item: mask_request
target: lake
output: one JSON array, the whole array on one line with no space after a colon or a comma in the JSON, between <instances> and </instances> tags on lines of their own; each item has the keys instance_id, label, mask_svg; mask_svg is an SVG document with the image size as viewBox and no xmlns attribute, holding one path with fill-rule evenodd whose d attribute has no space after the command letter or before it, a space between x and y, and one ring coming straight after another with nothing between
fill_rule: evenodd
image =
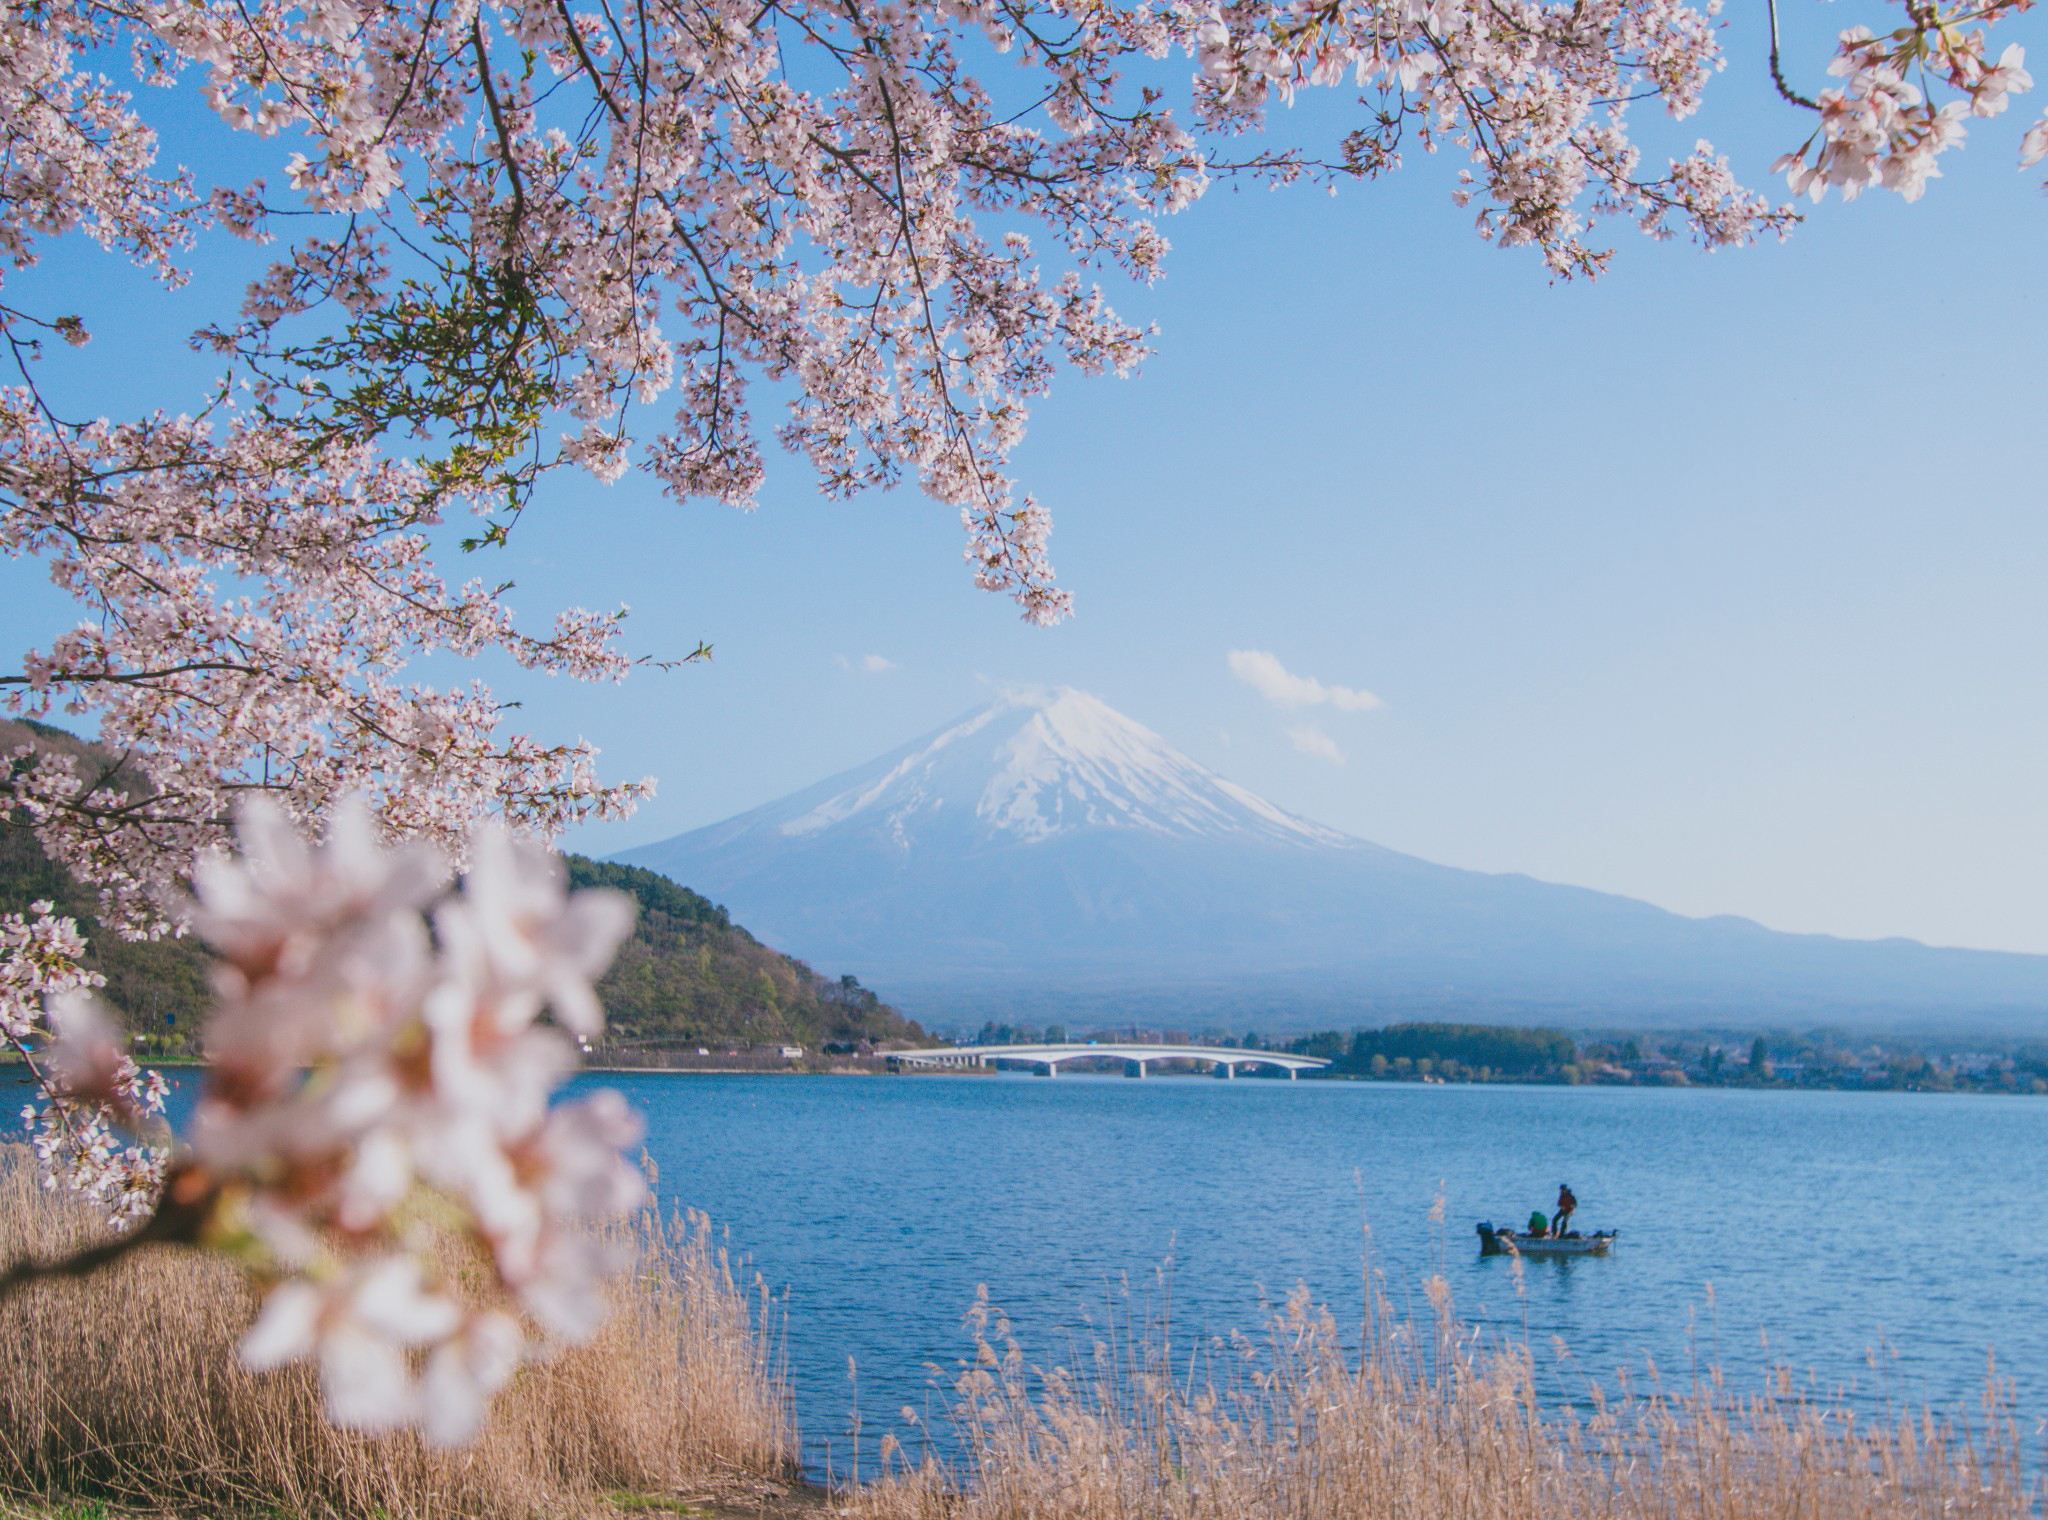
<instances>
[{"instance_id":1,"label":"lake","mask_svg":"<svg viewBox=\"0 0 2048 1520\"><path fill-rule=\"evenodd\" d=\"M1298 1281L1355 1324L1367 1225L1373 1262L1398 1306L1426 1313L1419 1285L1440 1260L1463 1318L1529 1337L1557 1397L1653 1358L1668 1376L1687 1367L1688 1327L1739 1383L1779 1363L1870 1404L1926 1402L1970 1412L1982 1394L1988 1352L2016 1382L2027 1429L2048 1405L2048 1101L1975 1096L1387 1084L1061 1076L834 1078L631 1075L605 1076L645 1111L664 1198L711 1213L788 1301L791 1366L809 1461L845 1456L855 1359L867 1448L904 1403L938 1412L927 1364L950 1368L968 1345L959 1322L980 1283L1008 1311L1033 1361L1064 1362L1087 1312L1100 1317L1126 1281L1144 1290L1169 1256L1176 1337L1259 1327L1262 1293L1279 1299ZM1612 1258L1528 1263L1519 1303L1507 1260L1478 1257L1475 1220L1518 1221L1554 1200L1560 1180L1578 1193L1580 1226L1621 1230ZM1558 1368L1551 1338L1562 1337L1574 1360ZM1447 1211L1441 1229L1429 1217L1440 1191Z\"/></svg>"},{"instance_id":2,"label":"lake","mask_svg":"<svg viewBox=\"0 0 2048 1520\"><path fill-rule=\"evenodd\" d=\"M1419 1285L1440 1260L1462 1317L1496 1333L1529 1334L1546 1392L1569 1400L1622 1368L1686 1375L1690 1331L1741 1388L1778 1363L1870 1406L1924 1402L1971 1414L1982 1393L1988 1352L2016 1383L2023 1431L2035 1432L2048 1396L2048 1099L1903 1094L1380 1084L1116 1077L835 1077L609 1074L578 1079L618 1087L644 1112L666 1202L706 1210L787 1302L790 1365L809 1464L844 1466L856 1363L866 1453L906 1404L940 1414L929 1366L950 1369L969 1346L960 1322L981 1283L1010 1315L1034 1364L1061 1363L1128 1283L1143 1294L1169 1256L1176 1339L1260 1326L1262 1293L1278 1299L1299 1281L1355 1326L1366 1225L1374 1263L1399 1307L1426 1313ZM1528 1263L1525 1300L1517 1303L1509 1261L1478 1257L1474 1220L1517 1221L1553 1201L1562 1180L1580 1197L1579 1225L1622 1232L1612 1258ZM1445 1224L1429 1219L1441 1190Z\"/></svg>"}]
</instances>

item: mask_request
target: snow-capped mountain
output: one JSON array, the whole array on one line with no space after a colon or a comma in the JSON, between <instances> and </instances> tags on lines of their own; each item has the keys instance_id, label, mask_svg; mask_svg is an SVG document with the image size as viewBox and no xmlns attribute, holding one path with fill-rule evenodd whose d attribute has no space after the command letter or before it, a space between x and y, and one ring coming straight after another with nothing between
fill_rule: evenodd
<instances>
[{"instance_id":1,"label":"snow-capped mountain","mask_svg":"<svg viewBox=\"0 0 2048 1520\"><path fill-rule=\"evenodd\" d=\"M735 821L794 839L835 829L875 832L901 851L1003 841L1028 844L1095 829L1128 829L1160 836L1343 847L1355 840L1290 814L1212 773L1086 692L1060 690L1009 695L882 761Z\"/></svg>"},{"instance_id":2,"label":"snow-capped mountain","mask_svg":"<svg viewBox=\"0 0 2048 1520\"><path fill-rule=\"evenodd\" d=\"M1398 853L1295 816L1213 773L1091 695L1064 689L1009 695L904 748L771 805L621 856L716 898L770 944L823 965L852 969L926 1022L973 1024L988 1016L1292 1027L1413 1017L1546 1018L1581 1023L1772 1021L2048 1027L2048 958L1773 933L1745 919L1687 919L1630 899L1511 876L1457 870Z\"/></svg>"}]
</instances>

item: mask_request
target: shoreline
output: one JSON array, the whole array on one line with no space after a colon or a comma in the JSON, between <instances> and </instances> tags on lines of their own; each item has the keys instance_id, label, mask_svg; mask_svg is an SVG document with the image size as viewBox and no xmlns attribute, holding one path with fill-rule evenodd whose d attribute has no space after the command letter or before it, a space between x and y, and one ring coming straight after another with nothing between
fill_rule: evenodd
<instances>
[{"instance_id":1,"label":"shoreline","mask_svg":"<svg viewBox=\"0 0 2048 1520\"><path fill-rule=\"evenodd\" d=\"M1361 1073L1304 1073L1302 1082L1395 1088L1569 1090L1577 1091L1796 1094L1833 1093L1866 1096L2036 1099L2047 1094L1980 1087L1861 1086L1795 1083L1725 1083L1573 1082L1537 1079L1483 1081L1372 1077ZM780 1066L587 1064L576 1069L576 1075L631 1075L877 1078L882 1077L948 1078L988 1078L1025 1073L988 1067L935 1068L893 1072L880 1067L836 1066L825 1068ZM175 1072L204 1071L210 1063L194 1057L137 1061L144 1068ZM11 1074L18 1085L31 1086L26 1065L15 1055L0 1058L0 1073ZM1216 1081L1205 1072L1159 1071L1151 1081ZM1107 1080L1116 1073L1079 1071L1067 1074L1069 1080Z\"/></svg>"},{"instance_id":2,"label":"shoreline","mask_svg":"<svg viewBox=\"0 0 2048 1520\"><path fill-rule=\"evenodd\" d=\"M1761 1095L1834 1094L1874 1097L1937 1097L2035 1100L2044 1094L1974 1088L1869 1087L1796 1084L1564 1082L1534 1079L1483 1082L1377 1078L1350 1074L1303 1074L1300 1084L1472 1091L1497 1089L1623 1093L1756 1094ZM946 1079L1043 1076L1023 1071L965 1067L893 1072L877 1069L840 1067L827 1069L684 1066L638 1066L588 1065L578 1069L579 1074L602 1075L759 1076L785 1078L817 1077ZM1203 1072L1160 1072L1147 1079L1154 1082L1210 1082L1219 1080ZM1131 1081L1111 1071L1078 1071L1063 1075L1062 1081ZM1272 1082L1270 1078L1243 1078L1255 1082Z\"/></svg>"}]
</instances>

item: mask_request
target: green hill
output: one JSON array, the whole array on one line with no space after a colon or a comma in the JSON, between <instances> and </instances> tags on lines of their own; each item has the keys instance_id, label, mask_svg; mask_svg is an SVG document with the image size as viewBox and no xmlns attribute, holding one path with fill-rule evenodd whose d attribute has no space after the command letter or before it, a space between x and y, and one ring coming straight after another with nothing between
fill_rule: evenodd
<instances>
[{"instance_id":1,"label":"green hill","mask_svg":"<svg viewBox=\"0 0 2048 1520\"><path fill-rule=\"evenodd\" d=\"M597 988L609 1015L608 1044L623 1056L635 1049L794 1043L815 1050L829 1043L924 1038L923 1032L850 976L830 979L760 943L716 904L655 872L567 855L571 883L626 891L640 905L635 931ZM189 938L137 944L97 932L95 895L46 858L30 831L18 818L0 815L0 912L17 911L45 897L79 920L90 940L89 962L107 978L106 1000L145 1039L144 1052L156 1056L190 1055L208 997L205 953ZM113 761L107 750L46 725L0 720L0 754L30 738L102 766Z\"/></svg>"},{"instance_id":2,"label":"green hill","mask_svg":"<svg viewBox=\"0 0 2048 1520\"><path fill-rule=\"evenodd\" d=\"M650 870L570 855L566 857L573 885L614 887L635 897L640 909L633 934L598 987L608 1015L607 1041L614 1046L772 1043L792 1041L814 1049L826 1044L893 1039L925 1040L925 1033L849 975L833 980L764 945L729 919L726 909Z\"/></svg>"}]
</instances>

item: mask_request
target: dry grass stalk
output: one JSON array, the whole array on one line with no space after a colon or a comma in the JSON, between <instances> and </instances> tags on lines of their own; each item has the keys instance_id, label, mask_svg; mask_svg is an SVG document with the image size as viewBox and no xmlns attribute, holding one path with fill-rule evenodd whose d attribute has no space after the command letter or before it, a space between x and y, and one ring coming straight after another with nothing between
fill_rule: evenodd
<instances>
[{"instance_id":1,"label":"dry grass stalk","mask_svg":"<svg viewBox=\"0 0 2048 1520\"><path fill-rule=\"evenodd\" d=\"M1935 1520L1998 1520L2042 1513L2022 1468L2019 1437L2000 1397L1987 1397L1983 1428L1972 1434L1924 1417L1866 1424L1844 1406L1802 1398L1784 1378L1754 1397L1736 1397L1711 1375L1680 1391L1625 1392L1582 1416L1538 1404L1526 1347L1484 1351L1456 1325L1441 1278L1432 1284L1436 1323L1416 1331L1375 1302L1361 1352L1346 1352L1332 1317L1299 1291L1272 1319L1262 1343L1240 1338L1177 1361L1165 1331L1099 1343L1085 1372L1031 1373L1002 1316L983 1301L974 1314L976 1358L955 1382L957 1439L966 1453L962 1472L886 1450L893 1470L848 1498L845 1513L860 1520L1519 1520L1550 1514L1581 1520Z\"/></svg>"},{"instance_id":2,"label":"dry grass stalk","mask_svg":"<svg viewBox=\"0 0 2048 1520\"><path fill-rule=\"evenodd\" d=\"M702 1216L663 1223L650 1214L623 1228L635 1265L615 1290L615 1310L594 1342L524 1370L498 1402L485 1438L464 1452L436 1452L409 1435L375 1439L338 1433L323 1420L314 1380L301 1369L255 1376L238 1367L233 1351L253 1312L253 1294L228 1263L185 1252L149 1251L84 1281L40 1284L0 1307L0 1491L42 1500L86 1493L157 1513L259 1512L304 1517L520 1520L590 1511L608 1491L667 1492L714 1483L723 1475L785 1473L796 1449L771 1303L741 1286ZM92 1221L38 1190L20 1147L0 1153L0 1260L61 1254L92 1234Z\"/></svg>"}]
</instances>

